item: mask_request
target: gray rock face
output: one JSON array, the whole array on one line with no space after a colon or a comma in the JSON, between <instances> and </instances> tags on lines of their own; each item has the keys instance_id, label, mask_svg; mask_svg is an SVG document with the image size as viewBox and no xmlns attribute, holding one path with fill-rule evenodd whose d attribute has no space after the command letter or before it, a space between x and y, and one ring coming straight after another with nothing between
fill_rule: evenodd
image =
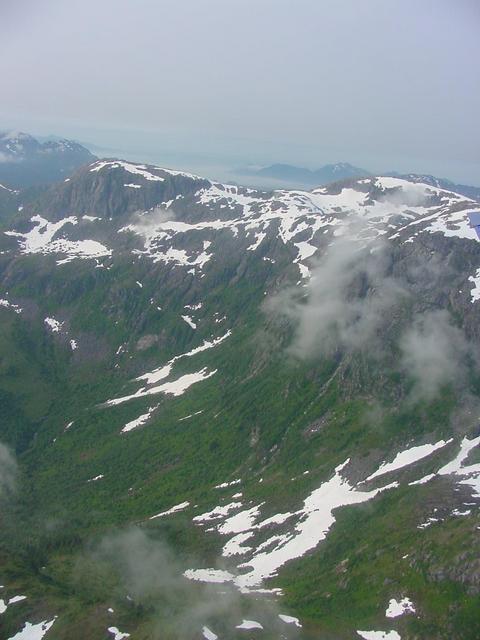
<instances>
[{"instance_id":1,"label":"gray rock face","mask_svg":"<svg viewBox=\"0 0 480 640\"><path fill-rule=\"evenodd\" d=\"M158 168L115 161L100 161L95 164L86 166L78 170L71 179L51 188L34 206L48 213L50 219L59 219L75 211L75 215L92 215L107 219L116 218L139 211L145 211L161 205L180 196L185 197L210 183L206 180L185 174L172 173ZM140 173L129 172L125 167L136 168Z\"/></svg>"}]
</instances>

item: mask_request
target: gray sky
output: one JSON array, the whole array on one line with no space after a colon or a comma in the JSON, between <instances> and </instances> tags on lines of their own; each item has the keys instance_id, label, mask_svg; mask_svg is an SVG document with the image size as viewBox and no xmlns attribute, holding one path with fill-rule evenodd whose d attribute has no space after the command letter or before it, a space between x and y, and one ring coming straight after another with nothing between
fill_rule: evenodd
<instances>
[{"instance_id":1,"label":"gray sky","mask_svg":"<svg viewBox=\"0 0 480 640\"><path fill-rule=\"evenodd\" d=\"M0 0L0 128L17 128L39 134L53 133L93 142L115 154L213 173L247 163L287 162L314 167L327 162L348 161L374 171L391 170L427 172L480 186L480 0L42 0Z\"/></svg>"}]
</instances>

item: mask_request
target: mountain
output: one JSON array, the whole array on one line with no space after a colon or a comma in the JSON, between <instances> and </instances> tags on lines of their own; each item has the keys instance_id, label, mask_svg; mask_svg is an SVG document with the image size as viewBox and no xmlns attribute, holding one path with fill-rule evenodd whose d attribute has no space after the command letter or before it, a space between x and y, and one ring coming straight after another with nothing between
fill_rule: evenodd
<instances>
[{"instance_id":1,"label":"mountain","mask_svg":"<svg viewBox=\"0 0 480 640\"><path fill-rule=\"evenodd\" d=\"M82 165L92 162L96 158L86 148L79 144L68 139L49 140L41 143L32 136L21 132L0 132L0 182L13 188L21 188L55 182L69 175Z\"/></svg>"},{"instance_id":2,"label":"mountain","mask_svg":"<svg viewBox=\"0 0 480 640\"><path fill-rule=\"evenodd\" d=\"M353 178L370 177L371 173L366 170L353 166L348 163L338 163L336 164L328 164L317 170L313 170L286 164L274 164L266 167L258 168L247 167L238 170L238 174L247 177L255 178L255 181L269 187L298 188L309 188L326 185L335 182ZM428 175L411 173L407 174L391 171L385 173L385 176L397 177L412 182L426 184L463 195L476 201L480 201L480 187L458 184L446 179Z\"/></svg>"},{"instance_id":3,"label":"mountain","mask_svg":"<svg viewBox=\"0 0 480 640\"><path fill-rule=\"evenodd\" d=\"M458 184L446 179L438 178L430 175L418 174L400 174L396 172L392 172L387 174L395 177L399 177L414 182L420 182L458 193L477 201L480 201L480 187Z\"/></svg>"},{"instance_id":4,"label":"mountain","mask_svg":"<svg viewBox=\"0 0 480 640\"><path fill-rule=\"evenodd\" d=\"M309 191L264 191L219 183L185 172L111 159L94 162L38 194L17 193L2 228L0 251L0 461L0 572L2 637L11 638L23 628L49 640L108 638L311 638L466 639L479 638L480 556L479 377L480 242L468 215L480 210L478 202L426 182L385 176L354 178Z\"/></svg>"},{"instance_id":5,"label":"mountain","mask_svg":"<svg viewBox=\"0 0 480 640\"><path fill-rule=\"evenodd\" d=\"M287 164L275 164L257 169L248 168L240 169L238 173L245 176L250 176L270 181L274 181L286 187L309 187L322 186L329 183L334 182L353 177L359 178L372 175L366 170L353 166L348 163L337 163L335 164L328 164L316 170L312 170Z\"/></svg>"}]
</instances>

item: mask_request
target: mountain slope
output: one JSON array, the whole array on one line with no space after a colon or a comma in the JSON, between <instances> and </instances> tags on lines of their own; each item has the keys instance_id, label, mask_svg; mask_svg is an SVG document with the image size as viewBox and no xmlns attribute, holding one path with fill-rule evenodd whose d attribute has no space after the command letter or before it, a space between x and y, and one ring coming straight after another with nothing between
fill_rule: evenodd
<instances>
[{"instance_id":1,"label":"mountain slope","mask_svg":"<svg viewBox=\"0 0 480 640\"><path fill-rule=\"evenodd\" d=\"M10 596L25 592L27 600L2 614L8 638L26 622L54 621L45 638L95 638L114 626L136 638L243 637L250 620L262 625L257 637L353 638L363 630L392 631L403 637L475 638L478 634L478 406L479 380L477 367L480 246L467 217L479 204L463 196L431 185L389 177L367 177L308 191L260 191L216 183L185 173L115 160L95 162L23 206L3 235L0 250L2 327L0 341L1 440L15 450L19 466L16 495L7 494L1 531L2 570L0 580Z\"/></svg>"},{"instance_id":2,"label":"mountain slope","mask_svg":"<svg viewBox=\"0 0 480 640\"><path fill-rule=\"evenodd\" d=\"M393 172L390 175L404 179L413 182L419 182L437 187L460 194L477 201L480 201L480 187L470 186L469 185L457 184L449 180L435 177L430 175L416 174L401 174Z\"/></svg>"}]
</instances>

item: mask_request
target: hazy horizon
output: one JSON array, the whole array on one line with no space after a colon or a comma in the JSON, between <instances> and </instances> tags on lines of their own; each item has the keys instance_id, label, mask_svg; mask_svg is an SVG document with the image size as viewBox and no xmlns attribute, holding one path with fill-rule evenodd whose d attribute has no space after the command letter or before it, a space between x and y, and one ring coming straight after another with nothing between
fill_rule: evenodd
<instances>
[{"instance_id":1,"label":"hazy horizon","mask_svg":"<svg viewBox=\"0 0 480 640\"><path fill-rule=\"evenodd\" d=\"M480 185L479 133L480 89L473 64L480 58L480 4L471 0L406 2L341 0L336 2L269 0L201 0L177 2L142 0L134 4L124 0L84 1L80 7L51 0L41 3L7 0L1 11L0 40L3 95L0 110L0 129L21 129L36 135L55 135L73 138L129 159L180 167L215 177L227 176L234 168L249 164L285 163L313 168L343 160L376 173L391 171L427 173L467 184Z\"/></svg>"}]
</instances>

